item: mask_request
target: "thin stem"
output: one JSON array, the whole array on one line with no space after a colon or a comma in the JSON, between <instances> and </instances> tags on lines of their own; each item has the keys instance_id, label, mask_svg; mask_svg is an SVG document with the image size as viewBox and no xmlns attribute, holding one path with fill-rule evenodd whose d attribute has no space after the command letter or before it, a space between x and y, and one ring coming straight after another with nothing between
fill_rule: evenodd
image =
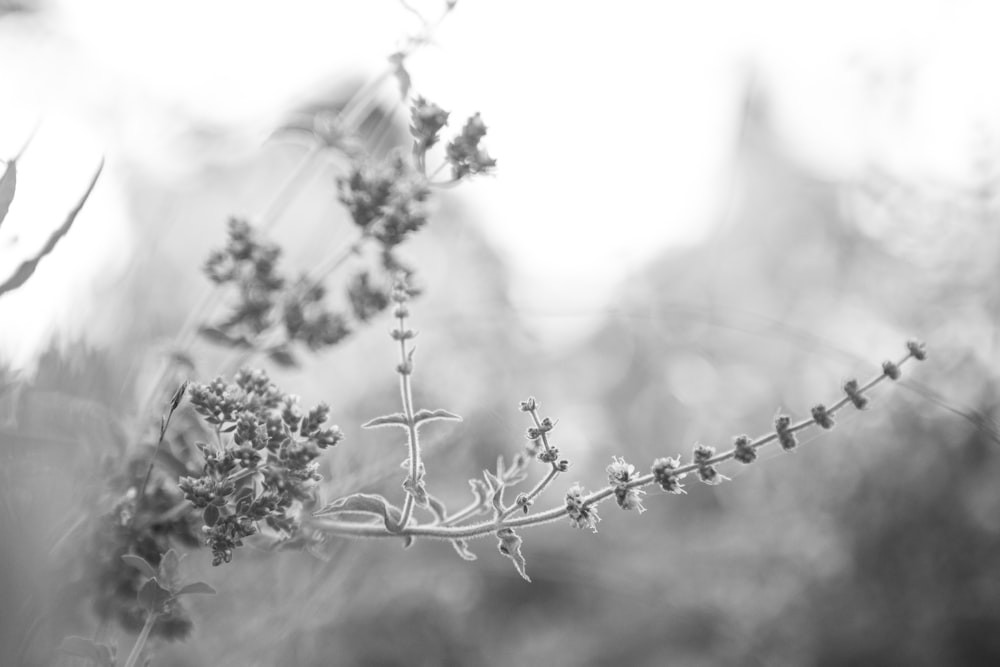
<instances>
[{"instance_id":1,"label":"thin stem","mask_svg":"<svg viewBox=\"0 0 1000 667\"><path fill-rule=\"evenodd\" d=\"M138 494L135 507L136 511L132 515L133 522L141 505L157 457L163 442L173 414L177 407L185 389L187 383L183 383L177 391L168 411L161 424L160 433L141 485Z\"/></svg>"},{"instance_id":2,"label":"thin stem","mask_svg":"<svg viewBox=\"0 0 1000 667\"><path fill-rule=\"evenodd\" d=\"M414 484L418 484L418 474L421 466L419 441L413 406L412 388L410 378L412 367L404 333L407 331L405 324L405 316L402 312L397 317L400 336L399 344L400 348L400 365L399 369L401 398L403 409L407 424L409 451L409 480ZM405 499L399 526L405 527L411 518L415 502L414 494L408 490Z\"/></svg>"},{"instance_id":3,"label":"thin stem","mask_svg":"<svg viewBox=\"0 0 1000 667\"><path fill-rule=\"evenodd\" d=\"M552 466L545 477L536 484L525 496L524 505L525 506L541 494L560 472L556 466ZM516 504L508 508L501 514L500 519L502 520L514 513L517 510L521 508L521 505Z\"/></svg>"},{"instance_id":4,"label":"thin stem","mask_svg":"<svg viewBox=\"0 0 1000 667\"><path fill-rule=\"evenodd\" d=\"M135 667L144 647L147 642L150 633L159 615L154 612L149 612L143 627L128 657L124 667Z\"/></svg>"},{"instance_id":5,"label":"thin stem","mask_svg":"<svg viewBox=\"0 0 1000 667\"><path fill-rule=\"evenodd\" d=\"M484 509L482 504L478 500L471 503L451 516L440 522L438 525L445 526L449 526L457 524L465 519L480 513Z\"/></svg>"},{"instance_id":6,"label":"thin stem","mask_svg":"<svg viewBox=\"0 0 1000 667\"><path fill-rule=\"evenodd\" d=\"M537 514L509 519L493 520L461 526L450 525L455 518L437 525L432 524L409 526L403 526L399 532L391 533L379 524L314 519L314 527L330 534L358 537L425 537L451 540L476 538L492 534L504 528L520 528L544 524L554 521L568 514L568 507L564 504ZM737 452L736 447L702 462L685 465L673 470L672 474L680 478L703 467L723 462L734 457ZM599 504L615 494L616 486L608 486L585 497L581 503L583 507ZM636 479L625 486L630 489L645 487L655 483L655 475L649 474ZM752 440L749 446L758 448L778 439L776 431ZM866 393L888 377L884 372L859 388L858 395ZM788 432L792 433L806 429L815 425L815 419L805 419L788 428ZM826 411L831 416L845 406L849 401L840 400ZM896 364L899 368L912 357L909 353Z\"/></svg>"}]
</instances>

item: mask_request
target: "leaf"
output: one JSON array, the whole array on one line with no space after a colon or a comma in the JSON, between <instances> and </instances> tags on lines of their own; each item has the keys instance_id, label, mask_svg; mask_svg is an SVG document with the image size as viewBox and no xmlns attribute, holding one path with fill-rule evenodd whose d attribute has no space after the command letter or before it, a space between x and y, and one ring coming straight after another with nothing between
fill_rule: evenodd
<instances>
[{"instance_id":1,"label":"leaf","mask_svg":"<svg viewBox=\"0 0 1000 667\"><path fill-rule=\"evenodd\" d=\"M291 352L288 347L283 345L278 347L273 348L268 351L268 357L278 365L285 368L298 368L299 364L297 359Z\"/></svg>"},{"instance_id":2,"label":"leaf","mask_svg":"<svg viewBox=\"0 0 1000 667\"><path fill-rule=\"evenodd\" d=\"M484 476L492 494L491 502L495 510L499 512L503 512L503 506L502 499L505 486L503 482L495 476L489 470L484 470Z\"/></svg>"},{"instance_id":3,"label":"leaf","mask_svg":"<svg viewBox=\"0 0 1000 667\"><path fill-rule=\"evenodd\" d=\"M18 288L24 284L34 273L42 259L51 253L60 240L67 234L79 213L95 187L104 165L103 158L101 163L93 177L85 193L73 210L69 214L61 227L54 231L40 251L31 259L22 262L18 268L4 283L0 284L0 295Z\"/></svg>"},{"instance_id":4,"label":"leaf","mask_svg":"<svg viewBox=\"0 0 1000 667\"><path fill-rule=\"evenodd\" d=\"M478 505L482 508L486 508L489 501L489 492L488 485L479 479L470 479L469 483Z\"/></svg>"},{"instance_id":5,"label":"leaf","mask_svg":"<svg viewBox=\"0 0 1000 667\"><path fill-rule=\"evenodd\" d=\"M205 325L198 328L198 333L211 342L233 348L246 349L253 347L250 342L245 336L233 336L219 328Z\"/></svg>"},{"instance_id":6,"label":"leaf","mask_svg":"<svg viewBox=\"0 0 1000 667\"><path fill-rule=\"evenodd\" d=\"M400 426L404 428L409 428L409 423L405 415L401 413L394 413L377 417L362 425L362 428L366 429L390 426Z\"/></svg>"},{"instance_id":7,"label":"leaf","mask_svg":"<svg viewBox=\"0 0 1000 667\"><path fill-rule=\"evenodd\" d=\"M17 163L16 159L8 162L4 173L0 181L0 225L6 217L15 194L17 177Z\"/></svg>"},{"instance_id":8,"label":"leaf","mask_svg":"<svg viewBox=\"0 0 1000 667\"><path fill-rule=\"evenodd\" d=\"M126 554L121 556L122 561L140 571L146 578L154 578L159 574L153 566L140 556L130 554Z\"/></svg>"},{"instance_id":9,"label":"leaf","mask_svg":"<svg viewBox=\"0 0 1000 667\"><path fill-rule=\"evenodd\" d=\"M218 506L214 505L208 505L204 510L203 515L203 519L206 526L210 527L214 527L220 518L220 512Z\"/></svg>"},{"instance_id":10,"label":"leaf","mask_svg":"<svg viewBox=\"0 0 1000 667\"><path fill-rule=\"evenodd\" d=\"M139 591L137 597L141 607L146 611L150 613L160 613L164 605L171 599L172 595L170 591L165 588L155 579L149 579L142 587Z\"/></svg>"},{"instance_id":11,"label":"leaf","mask_svg":"<svg viewBox=\"0 0 1000 667\"><path fill-rule=\"evenodd\" d=\"M245 514L248 510L254 499L254 489L250 485L239 490L234 497L233 500L237 514Z\"/></svg>"},{"instance_id":12,"label":"leaf","mask_svg":"<svg viewBox=\"0 0 1000 667\"><path fill-rule=\"evenodd\" d=\"M114 667L114 653L108 645L98 643L88 638L77 636L70 636L63 639L57 650L70 655L90 660L100 667Z\"/></svg>"},{"instance_id":13,"label":"leaf","mask_svg":"<svg viewBox=\"0 0 1000 667\"><path fill-rule=\"evenodd\" d=\"M497 532L497 536L499 540L498 549L502 554L510 558L521 577L530 583L531 581L526 572L526 562L521 552L522 540L511 528L505 528Z\"/></svg>"},{"instance_id":14,"label":"leaf","mask_svg":"<svg viewBox=\"0 0 1000 667\"><path fill-rule=\"evenodd\" d=\"M198 581L187 584L181 587L174 595L174 597L180 597L181 595L196 594L216 594L216 590L211 586L205 582Z\"/></svg>"},{"instance_id":15,"label":"leaf","mask_svg":"<svg viewBox=\"0 0 1000 667\"><path fill-rule=\"evenodd\" d=\"M419 424L423 422L439 420L458 421L463 421L461 417L443 409L432 410L422 409L416 412L414 416L414 425Z\"/></svg>"},{"instance_id":16,"label":"leaf","mask_svg":"<svg viewBox=\"0 0 1000 667\"><path fill-rule=\"evenodd\" d=\"M393 505L380 495L372 494L357 493L331 502L313 513L314 517L347 512L372 514L382 517L385 525L390 532L399 532L399 523L402 517L402 511L397 507Z\"/></svg>"},{"instance_id":17,"label":"leaf","mask_svg":"<svg viewBox=\"0 0 1000 667\"><path fill-rule=\"evenodd\" d=\"M180 557L174 549L169 549L163 556L160 561L158 579L162 584L168 588L173 588L179 577Z\"/></svg>"},{"instance_id":18,"label":"leaf","mask_svg":"<svg viewBox=\"0 0 1000 667\"><path fill-rule=\"evenodd\" d=\"M437 498L429 494L426 494L426 502L427 506L435 516L438 522L446 520L447 515L447 509L445 504Z\"/></svg>"},{"instance_id":19,"label":"leaf","mask_svg":"<svg viewBox=\"0 0 1000 667\"><path fill-rule=\"evenodd\" d=\"M467 561L476 561L478 556L469 550L467 541L459 539L451 541L453 547L460 557Z\"/></svg>"}]
</instances>

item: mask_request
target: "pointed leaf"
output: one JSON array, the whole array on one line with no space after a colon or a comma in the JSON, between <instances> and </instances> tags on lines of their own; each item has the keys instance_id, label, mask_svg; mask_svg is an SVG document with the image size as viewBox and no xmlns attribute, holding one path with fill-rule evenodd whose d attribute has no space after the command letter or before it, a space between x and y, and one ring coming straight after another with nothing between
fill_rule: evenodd
<instances>
[{"instance_id":1,"label":"pointed leaf","mask_svg":"<svg viewBox=\"0 0 1000 667\"><path fill-rule=\"evenodd\" d=\"M137 569L147 578L155 578L158 574L157 570L143 558L139 556L130 554L126 554L121 557L126 564Z\"/></svg>"},{"instance_id":2,"label":"pointed leaf","mask_svg":"<svg viewBox=\"0 0 1000 667\"><path fill-rule=\"evenodd\" d=\"M498 549L502 554L510 558L521 577L530 583L530 579L526 573L526 562L521 552L522 540L512 529L506 528L497 532L497 536L499 540Z\"/></svg>"},{"instance_id":3,"label":"pointed leaf","mask_svg":"<svg viewBox=\"0 0 1000 667\"><path fill-rule=\"evenodd\" d=\"M503 512L503 495L505 484L495 476L489 470L484 470L484 476L490 488L491 494L491 502L495 510L499 512Z\"/></svg>"},{"instance_id":4,"label":"pointed leaf","mask_svg":"<svg viewBox=\"0 0 1000 667\"><path fill-rule=\"evenodd\" d=\"M487 484L479 479L470 479L469 483L478 505L483 508L487 507L489 500L489 490Z\"/></svg>"},{"instance_id":5,"label":"pointed leaf","mask_svg":"<svg viewBox=\"0 0 1000 667\"><path fill-rule=\"evenodd\" d=\"M372 514L382 517L386 528L391 532L399 532L399 523L402 517L402 510L388 502L385 498L379 495L358 493L338 499L326 505L313 513L314 517L347 512Z\"/></svg>"},{"instance_id":6,"label":"pointed leaf","mask_svg":"<svg viewBox=\"0 0 1000 667\"><path fill-rule=\"evenodd\" d=\"M51 253L60 240L67 234L94 188L103 168L104 164L103 158L101 163L93 177L86 192L61 226L53 232L40 251L31 259L24 261L7 280L0 285L0 295L18 288L24 284L34 273L42 259Z\"/></svg>"},{"instance_id":7,"label":"pointed leaf","mask_svg":"<svg viewBox=\"0 0 1000 667\"><path fill-rule=\"evenodd\" d=\"M254 489L250 485L239 490L235 495L233 500L237 514L245 514L254 500Z\"/></svg>"},{"instance_id":8,"label":"pointed leaf","mask_svg":"<svg viewBox=\"0 0 1000 667\"><path fill-rule=\"evenodd\" d=\"M91 661L99 667L114 667L113 652L108 645L98 643L88 638L77 636L70 636L63 639L59 646L58 650L69 655L86 659Z\"/></svg>"},{"instance_id":9,"label":"pointed leaf","mask_svg":"<svg viewBox=\"0 0 1000 667\"><path fill-rule=\"evenodd\" d=\"M175 550L171 549L165 553L161 559L159 567L159 574L157 578L166 588L173 588L179 577L180 558Z\"/></svg>"},{"instance_id":10,"label":"pointed leaf","mask_svg":"<svg viewBox=\"0 0 1000 667\"><path fill-rule=\"evenodd\" d=\"M211 586L205 582L198 581L187 584L183 586L175 593L174 597L179 597L183 595L194 594L216 594L216 590Z\"/></svg>"},{"instance_id":11,"label":"pointed leaf","mask_svg":"<svg viewBox=\"0 0 1000 667\"><path fill-rule=\"evenodd\" d=\"M416 412L414 416L414 423L417 424L424 422L439 420L458 421L462 421L461 417L443 409L432 410L422 409Z\"/></svg>"},{"instance_id":12,"label":"pointed leaf","mask_svg":"<svg viewBox=\"0 0 1000 667\"><path fill-rule=\"evenodd\" d=\"M142 587L139 591L137 597L141 607L149 613L159 613L163 607L172 597L170 591L165 588L155 579L149 579Z\"/></svg>"},{"instance_id":13,"label":"pointed leaf","mask_svg":"<svg viewBox=\"0 0 1000 667\"><path fill-rule=\"evenodd\" d=\"M409 424L405 415L401 413L394 413L377 417L362 425L362 428L368 429L373 428L389 426L400 426L404 428L408 428Z\"/></svg>"},{"instance_id":14,"label":"pointed leaf","mask_svg":"<svg viewBox=\"0 0 1000 667\"><path fill-rule=\"evenodd\" d=\"M459 539L461 540L452 540L452 545L459 556L468 561L472 561L477 560L477 556L468 548L468 541Z\"/></svg>"},{"instance_id":15,"label":"pointed leaf","mask_svg":"<svg viewBox=\"0 0 1000 667\"><path fill-rule=\"evenodd\" d=\"M445 520L447 516L447 509L445 504L437 498L429 494L426 494L426 498L427 506L435 516L436 520L440 522Z\"/></svg>"},{"instance_id":16,"label":"pointed leaf","mask_svg":"<svg viewBox=\"0 0 1000 667\"><path fill-rule=\"evenodd\" d=\"M15 194L17 177L17 164L16 160L12 160L7 163L5 171L0 181L0 225L6 217Z\"/></svg>"}]
</instances>

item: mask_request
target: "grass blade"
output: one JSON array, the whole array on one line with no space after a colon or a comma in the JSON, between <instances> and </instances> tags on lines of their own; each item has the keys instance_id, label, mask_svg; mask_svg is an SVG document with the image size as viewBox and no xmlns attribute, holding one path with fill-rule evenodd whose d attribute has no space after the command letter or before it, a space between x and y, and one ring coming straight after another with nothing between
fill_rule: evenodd
<instances>
[{"instance_id":1,"label":"grass blade","mask_svg":"<svg viewBox=\"0 0 1000 667\"><path fill-rule=\"evenodd\" d=\"M0 179L0 225L6 217L15 194L17 175L17 164L16 160L12 160L7 163L3 176Z\"/></svg>"},{"instance_id":2,"label":"grass blade","mask_svg":"<svg viewBox=\"0 0 1000 667\"><path fill-rule=\"evenodd\" d=\"M103 158L100 164L83 196L75 207L69 214L62 226L53 232L44 246L35 257L21 263L18 268L4 283L0 284L0 296L22 286L34 273L40 261L52 251L60 240L67 234L94 188L103 169L104 163Z\"/></svg>"}]
</instances>

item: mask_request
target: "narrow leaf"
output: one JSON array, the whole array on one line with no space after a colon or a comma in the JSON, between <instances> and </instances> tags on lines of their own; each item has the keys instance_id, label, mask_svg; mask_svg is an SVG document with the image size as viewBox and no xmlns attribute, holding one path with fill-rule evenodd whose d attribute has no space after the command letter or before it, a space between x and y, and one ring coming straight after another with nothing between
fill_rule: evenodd
<instances>
[{"instance_id":1,"label":"narrow leaf","mask_svg":"<svg viewBox=\"0 0 1000 667\"><path fill-rule=\"evenodd\" d=\"M16 160L12 160L7 163L5 171L0 181L0 225L6 217L15 194L17 177L17 164Z\"/></svg>"},{"instance_id":2,"label":"narrow leaf","mask_svg":"<svg viewBox=\"0 0 1000 667\"><path fill-rule=\"evenodd\" d=\"M126 564L137 569L147 578L155 578L158 574L157 570L143 558L139 556L130 554L126 554L121 557Z\"/></svg>"},{"instance_id":3,"label":"narrow leaf","mask_svg":"<svg viewBox=\"0 0 1000 667\"><path fill-rule=\"evenodd\" d=\"M170 591L165 588L155 579L149 579L142 587L139 591L137 596L141 607L146 611L150 613L159 613L163 607L172 597Z\"/></svg>"},{"instance_id":4,"label":"narrow leaf","mask_svg":"<svg viewBox=\"0 0 1000 667\"><path fill-rule=\"evenodd\" d=\"M369 494L357 493L334 501L317 510L313 515L318 516L349 512L372 514L382 517L386 528L391 532L398 532L400 519L402 518L402 510L388 502L384 497L376 494Z\"/></svg>"},{"instance_id":5,"label":"narrow leaf","mask_svg":"<svg viewBox=\"0 0 1000 667\"><path fill-rule=\"evenodd\" d=\"M94 188L102 171L104 164L103 158L101 163L93 177L85 193L76 206L69 214L63 225L53 232L41 250L31 259L22 262L18 268L4 283L0 284L0 295L18 288L24 284L34 273L42 259L50 254L60 240L67 234Z\"/></svg>"},{"instance_id":6,"label":"narrow leaf","mask_svg":"<svg viewBox=\"0 0 1000 667\"><path fill-rule=\"evenodd\" d=\"M374 418L361 426L366 429L389 426L400 426L406 429L409 425L406 416L400 412Z\"/></svg>"},{"instance_id":7,"label":"narrow leaf","mask_svg":"<svg viewBox=\"0 0 1000 667\"><path fill-rule=\"evenodd\" d=\"M499 540L498 549L502 554L510 558L521 577L530 583L531 581L526 572L526 562L521 552L522 540L511 528L506 528L497 532L497 536Z\"/></svg>"},{"instance_id":8,"label":"narrow leaf","mask_svg":"<svg viewBox=\"0 0 1000 667\"><path fill-rule=\"evenodd\" d=\"M426 500L427 506L435 516L438 522L446 520L447 515L447 509L445 504L437 498L429 494L426 494Z\"/></svg>"},{"instance_id":9,"label":"narrow leaf","mask_svg":"<svg viewBox=\"0 0 1000 667\"><path fill-rule=\"evenodd\" d=\"M452 540L452 545L460 557L467 561L473 561L477 560L477 556L469 549L467 540Z\"/></svg>"},{"instance_id":10,"label":"narrow leaf","mask_svg":"<svg viewBox=\"0 0 1000 667\"><path fill-rule=\"evenodd\" d=\"M461 417L448 411L441 409L433 410L421 409L416 412L414 416L414 423L417 424L423 422L439 420L462 421Z\"/></svg>"},{"instance_id":11,"label":"narrow leaf","mask_svg":"<svg viewBox=\"0 0 1000 667\"><path fill-rule=\"evenodd\" d=\"M205 582L198 581L187 584L183 586L175 593L174 597L178 597L182 595L195 594L215 594L216 590L211 586Z\"/></svg>"},{"instance_id":12,"label":"narrow leaf","mask_svg":"<svg viewBox=\"0 0 1000 667\"><path fill-rule=\"evenodd\" d=\"M484 475L491 492L491 502L495 510L499 512L503 512L503 501L504 483L496 477L488 470L484 470Z\"/></svg>"}]
</instances>

